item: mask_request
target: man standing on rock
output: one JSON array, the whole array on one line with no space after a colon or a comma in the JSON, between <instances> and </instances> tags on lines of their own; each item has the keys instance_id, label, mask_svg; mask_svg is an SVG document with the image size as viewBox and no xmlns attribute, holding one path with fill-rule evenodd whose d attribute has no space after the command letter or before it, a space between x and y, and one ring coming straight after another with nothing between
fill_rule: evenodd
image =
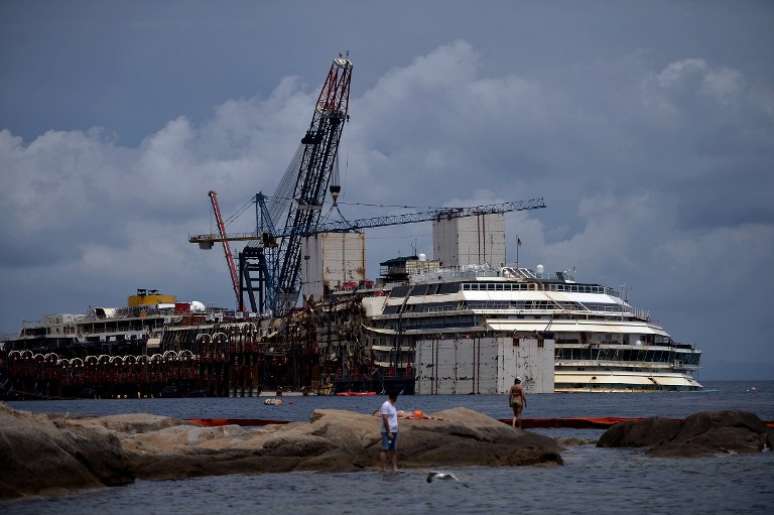
<instances>
[{"instance_id":1,"label":"man standing on rock","mask_svg":"<svg viewBox=\"0 0 774 515\"><path fill-rule=\"evenodd\" d=\"M380 420L382 443L382 449L380 455L382 466L382 470L386 472L388 454L391 461L393 471L397 472L397 449L398 427L398 417L397 410L395 406L398 394L395 392L389 392L388 396L388 400L383 403L380 409Z\"/></svg>"},{"instance_id":2,"label":"man standing on rock","mask_svg":"<svg viewBox=\"0 0 774 515\"><path fill-rule=\"evenodd\" d=\"M509 404L513 409L512 427L516 429L517 423L520 430L522 428L521 415L526 404L526 398L524 390L521 384L521 377L515 377L514 384L511 388L509 394Z\"/></svg>"}]
</instances>

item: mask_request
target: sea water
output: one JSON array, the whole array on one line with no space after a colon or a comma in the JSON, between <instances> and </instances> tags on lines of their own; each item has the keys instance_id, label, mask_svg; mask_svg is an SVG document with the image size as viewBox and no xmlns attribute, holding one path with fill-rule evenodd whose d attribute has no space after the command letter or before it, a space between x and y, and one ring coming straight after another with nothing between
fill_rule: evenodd
<instances>
[{"instance_id":1,"label":"sea water","mask_svg":"<svg viewBox=\"0 0 774 515\"><path fill-rule=\"evenodd\" d=\"M405 514L435 512L455 513L649 513L770 513L774 504L774 453L767 452L757 455L727 455L696 459L650 458L637 449L601 449L591 445L578 445L561 452L566 464L560 467L450 468L460 480L426 483L427 470L406 470L394 475L371 471L352 473L301 473L221 476L169 481L138 481L129 486L86 491L66 496L33 498L0 503L1 513L189 513L286 513L291 514L362 513ZM659 416L682 417L701 410L741 409L753 412L763 419L774 420L774 382L706 382L704 391L637 394L550 394L529 396L525 417L610 416ZM314 408L340 408L369 413L378 408L382 398L286 397L284 407L265 406L261 398L104 400L13 402L13 408L35 411L93 415L142 412L186 418L264 418L282 420L306 420ZM398 399L398 408L431 412L456 406L465 406L501 419L510 416L505 396L406 396ZM590 430L538 430L551 436L572 436L595 439L602 432Z\"/></svg>"}]
</instances>

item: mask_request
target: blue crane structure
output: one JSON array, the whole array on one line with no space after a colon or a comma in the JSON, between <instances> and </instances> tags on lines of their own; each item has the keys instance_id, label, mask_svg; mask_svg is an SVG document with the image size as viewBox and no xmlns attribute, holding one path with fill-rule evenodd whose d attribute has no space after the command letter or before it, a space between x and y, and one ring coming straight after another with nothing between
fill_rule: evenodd
<instances>
[{"instance_id":1,"label":"blue crane structure","mask_svg":"<svg viewBox=\"0 0 774 515\"><path fill-rule=\"evenodd\" d=\"M370 228L497 213L535 209L546 207L542 198L467 207L453 207L351 220L320 222L326 192L330 191L335 208L340 190L338 180L331 181L338 173L337 155L344 125L349 119L348 113L352 64L348 56L339 54L332 62L315 105L312 121L274 194L268 197L259 192L249 202L255 204L256 232L226 234L221 220L218 234L202 234L189 237L189 241L207 249L219 242L240 241L249 242L238 254L238 282L237 297L239 310L283 316L297 304L301 288L301 268L303 240L308 236L329 232L349 232ZM284 218L284 225L277 224Z\"/></svg>"},{"instance_id":2,"label":"blue crane structure","mask_svg":"<svg viewBox=\"0 0 774 515\"><path fill-rule=\"evenodd\" d=\"M300 288L300 269L303 237L317 226L337 155L344 125L348 119L352 62L348 57L340 54L332 62L315 105L312 120L287 173L285 182L293 185L289 190L289 202L279 199L273 216L263 197L258 198L257 207L263 235L261 241L246 246L239 255L240 291L248 293L252 311L263 311L265 304L275 315L282 315L296 304ZM286 212L281 238L276 238L275 219ZM259 306L255 301L255 290L259 292ZM240 310L244 310L243 301L240 301Z\"/></svg>"}]
</instances>

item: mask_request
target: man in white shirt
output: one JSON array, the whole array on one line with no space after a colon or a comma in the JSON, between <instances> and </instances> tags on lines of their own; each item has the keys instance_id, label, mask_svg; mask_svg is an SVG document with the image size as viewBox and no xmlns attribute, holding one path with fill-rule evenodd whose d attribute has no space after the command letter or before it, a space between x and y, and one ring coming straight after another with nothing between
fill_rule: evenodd
<instances>
[{"instance_id":1,"label":"man in white shirt","mask_svg":"<svg viewBox=\"0 0 774 515\"><path fill-rule=\"evenodd\" d=\"M388 393L388 400L383 403L380 409L380 421L382 441L382 450L380 454L383 472L386 470L388 454L390 457L393 471L397 471L397 453L398 419L397 410L395 406L397 395L396 391Z\"/></svg>"}]
</instances>

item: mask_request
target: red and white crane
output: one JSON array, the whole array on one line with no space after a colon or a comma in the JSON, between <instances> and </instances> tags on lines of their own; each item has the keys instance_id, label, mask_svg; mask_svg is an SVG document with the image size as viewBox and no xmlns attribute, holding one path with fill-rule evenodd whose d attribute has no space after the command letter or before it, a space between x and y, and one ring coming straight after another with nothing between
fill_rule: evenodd
<instances>
[{"instance_id":1,"label":"red and white crane","mask_svg":"<svg viewBox=\"0 0 774 515\"><path fill-rule=\"evenodd\" d=\"M217 197L217 193L210 190L208 194L210 198L212 207L221 239L225 257L230 275L234 292L238 307L241 303L241 297L239 279L229 242L226 236L226 232Z\"/></svg>"}]
</instances>

